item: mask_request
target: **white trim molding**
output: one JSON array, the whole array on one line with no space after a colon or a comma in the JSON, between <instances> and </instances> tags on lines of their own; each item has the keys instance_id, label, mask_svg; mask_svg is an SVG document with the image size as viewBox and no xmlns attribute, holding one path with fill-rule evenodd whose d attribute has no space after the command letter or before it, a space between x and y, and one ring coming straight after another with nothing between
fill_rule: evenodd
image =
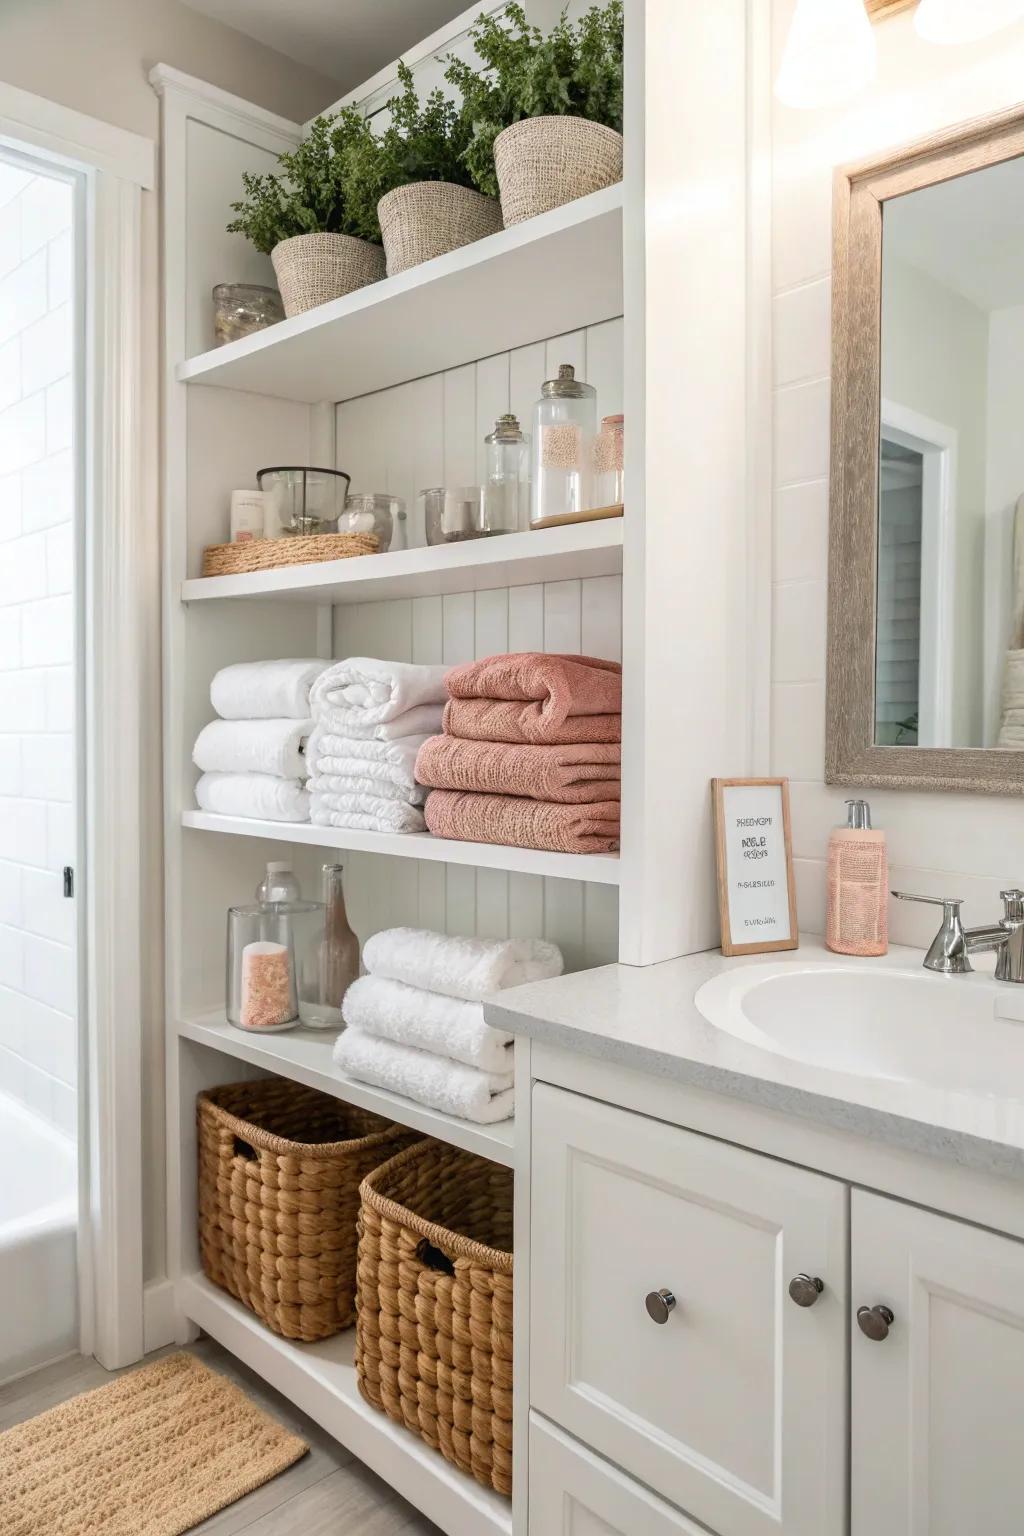
<instances>
[{"instance_id":1,"label":"white trim molding","mask_svg":"<svg viewBox=\"0 0 1024 1536\"><path fill-rule=\"evenodd\" d=\"M278 154L294 147L304 132L300 125L209 83L163 63L157 63L148 74L149 82L160 99L170 98L180 103L191 103L192 110L186 113L227 132L239 132L247 141L260 143Z\"/></svg>"},{"instance_id":2,"label":"white trim molding","mask_svg":"<svg viewBox=\"0 0 1024 1536\"><path fill-rule=\"evenodd\" d=\"M31 148L63 166L105 173L151 191L156 186L156 155L153 141L0 81L0 140L15 149Z\"/></svg>"}]
</instances>

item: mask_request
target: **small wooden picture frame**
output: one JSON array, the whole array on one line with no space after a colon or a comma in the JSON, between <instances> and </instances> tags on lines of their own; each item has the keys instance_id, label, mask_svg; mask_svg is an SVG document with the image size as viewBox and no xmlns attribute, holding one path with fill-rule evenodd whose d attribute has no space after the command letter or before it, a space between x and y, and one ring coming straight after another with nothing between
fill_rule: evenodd
<instances>
[{"instance_id":1,"label":"small wooden picture frame","mask_svg":"<svg viewBox=\"0 0 1024 1536\"><path fill-rule=\"evenodd\" d=\"M712 785L722 952L726 956L765 953L798 948L799 944L793 871L788 779L781 778L715 779Z\"/></svg>"}]
</instances>

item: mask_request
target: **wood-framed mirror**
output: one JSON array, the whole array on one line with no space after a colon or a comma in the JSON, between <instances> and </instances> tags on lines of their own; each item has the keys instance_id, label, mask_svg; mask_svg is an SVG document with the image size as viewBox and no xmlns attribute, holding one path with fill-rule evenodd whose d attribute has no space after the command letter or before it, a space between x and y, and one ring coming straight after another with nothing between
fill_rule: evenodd
<instances>
[{"instance_id":1,"label":"wood-framed mirror","mask_svg":"<svg viewBox=\"0 0 1024 1536\"><path fill-rule=\"evenodd\" d=\"M833 330L826 757L827 783L1024 794L1024 105L836 171L834 190Z\"/></svg>"}]
</instances>

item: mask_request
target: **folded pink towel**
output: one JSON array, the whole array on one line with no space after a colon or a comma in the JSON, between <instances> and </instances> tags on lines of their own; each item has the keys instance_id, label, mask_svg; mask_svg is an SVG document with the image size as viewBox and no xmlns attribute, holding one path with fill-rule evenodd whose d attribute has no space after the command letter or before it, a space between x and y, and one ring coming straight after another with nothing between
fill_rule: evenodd
<instances>
[{"instance_id":1,"label":"folded pink towel","mask_svg":"<svg viewBox=\"0 0 1024 1536\"><path fill-rule=\"evenodd\" d=\"M445 733L467 739L539 744L562 744L621 740L621 667L617 663L589 657L539 653L510 653L489 657L453 668L446 680L450 700L445 709L444 727Z\"/></svg>"},{"instance_id":2,"label":"folded pink towel","mask_svg":"<svg viewBox=\"0 0 1024 1536\"><path fill-rule=\"evenodd\" d=\"M613 744L590 744L539 746L466 740L443 735L429 738L419 749L414 773L418 783L444 789L499 793L545 801L580 804L620 798L621 747Z\"/></svg>"},{"instance_id":3,"label":"folded pink towel","mask_svg":"<svg viewBox=\"0 0 1024 1536\"><path fill-rule=\"evenodd\" d=\"M577 854L610 852L619 845L619 801L608 800L582 805L571 805L496 794L472 793L432 789L423 812L429 832L440 837Z\"/></svg>"}]
</instances>

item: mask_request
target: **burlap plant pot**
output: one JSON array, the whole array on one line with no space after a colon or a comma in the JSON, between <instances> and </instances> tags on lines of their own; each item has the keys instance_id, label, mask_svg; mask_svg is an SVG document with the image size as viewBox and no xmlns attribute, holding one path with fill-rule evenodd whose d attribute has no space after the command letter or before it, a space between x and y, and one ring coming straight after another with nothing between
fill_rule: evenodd
<instances>
[{"instance_id":1,"label":"burlap plant pot","mask_svg":"<svg viewBox=\"0 0 1024 1536\"><path fill-rule=\"evenodd\" d=\"M419 182L393 189L380 200L377 211L381 227L388 276L393 275L499 231L503 227L499 202L471 189L446 182Z\"/></svg>"},{"instance_id":2,"label":"burlap plant pot","mask_svg":"<svg viewBox=\"0 0 1024 1536\"><path fill-rule=\"evenodd\" d=\"M354 237L337 233L311 233L286 239L273 248L271 258L278 281L286 316L291 317L377 281L385 276L384 252L380 247Z\"/></svg>"},{"instance_id":3,"label":"burlap plant pot","mask_svg":"<svg viewBox=\"0 0 1024 1536\"><path fill-rule=\"evenodd\" d=\"M503 221L506 228L618 182L623 176L623 138L617 131L576 116L543 116L520 121L503 130L494 141L495 166L500 190Z\"/></svg>"}]
</instances>

